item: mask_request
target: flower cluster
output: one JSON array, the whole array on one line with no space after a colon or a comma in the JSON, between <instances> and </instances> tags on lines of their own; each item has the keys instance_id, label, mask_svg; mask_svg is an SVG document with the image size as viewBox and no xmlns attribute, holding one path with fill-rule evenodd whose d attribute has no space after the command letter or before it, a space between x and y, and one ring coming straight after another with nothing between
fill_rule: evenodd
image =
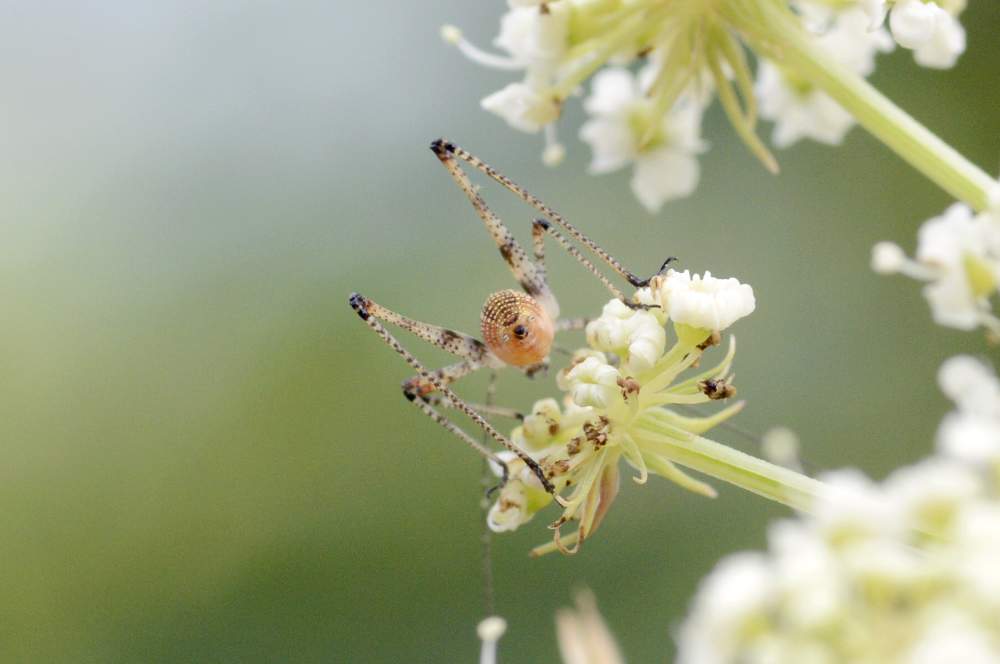
<instances>
[{"instance_id":1,"label":"flower cluster","mask_svg":"<svg viewBox=\"0 0 1000 664\"><path fill-rule=\"evenodd\" d=\"M683 407L727 399L735 395L730 373L736 345L731 338L726 355L714 367L694 372L706 350L721 342L721 332L755 309L753 290L739 281L670 270L636 293L631 306L614 299L605 306L601 315L586 326L587 348L577 351L568 365L558 373L557 383L566 394L561 404L554 399L539 400L510 437L537 461L558 491L562 514L553 525L554 542L534 549L535 556L557 550L571 554L596 530L619 490L619 460L623 460L636 471L635 482L645 483L650 473L657 474L701 495L715 496L713 488L686 473L680 466L691 468L794 506L802 506L814 490L814 481L704 438L700 435L741 410L743 403L737 402L709 416L679 413ZM511 474L488 514L488 527L497 532L514 530L553 500L525 464L511 454L502 456ZM576 531L562 536L560 528L571 520L579 523ZM675 339L668 348L666 326L671 322Z\"/></svg>"},{"instance_id":2,"label":"flower cluster","mask_svg":"<svg viewBox=\"0 0 1000 664\"><path fill-rule=\"evenodd\" d=\"M486 52L466 40L456 26L444 26L442 36L474 61L485 66L522 72L522 78L485 97L481 105L519 131L546 133L545 163L553 165L562 160L566 149L558 142L556 127L563 106L593 74L593 85L583 107L590 117L580 130L580 136L592 149L591 173L605 173L633 164L632 190L644 206L655 212L668 200L689 195L699 182L698 154L706 148L700 136L701 114L716 96L740 137L770 170L777 171L777 163L755 132L758 115L774 123L773 144L783 148L803 138L838 144L869 101L858 103L854 82L874 71L876 53L890 51L897 44L912 50L918 65L940 68L951 67L965 48L965 32L957 19L966 0L528 0L511 0L494 43L504 54ZM758 65L755 78L746 50L757 55Z\"/></svg>"},{"instance_id":3,"label":"flower cluster","mask_svg":"<svg viewBox=\"0 0 1000 664\"><path fill-rule=\"evenodd\" d=\"M1000 338L1000 321L994 312L989 299L995 295L1000 284L1000 214L985 212L975 215L966 204L955 203L939 216L926 221L919 230L915 259L908 259L899 245L889 242L879 242L872 250L872 267L877 273L886 274L898 272L927 283L923 292L931 307L934 320L941 325L967 330L982 326L994 337Z\"/></svg>"},{"instance_id":4,"label":"flower cluster","mask_svg":"<svg viewBox=\"0 0 1000 664\"><path fill-rule=\"evenodd\" d=\"M959 661L974 664L1000 662L1000 566L1000 476L995 472L1000 455L1000 383L990 371L972 358L958 357L945 363L940 378L943 389L959 404L959 410L945 418L939 436L941 455L895 472L879 486L854 470L826 474L824 492L808 517L777 522L770 528L768 553L740 553L725 558L703 582L679 636L679 661L683 664L718 664L753 661L776 664L808 662L870 662L912 664Z\"/></svg>"}]
</instances>

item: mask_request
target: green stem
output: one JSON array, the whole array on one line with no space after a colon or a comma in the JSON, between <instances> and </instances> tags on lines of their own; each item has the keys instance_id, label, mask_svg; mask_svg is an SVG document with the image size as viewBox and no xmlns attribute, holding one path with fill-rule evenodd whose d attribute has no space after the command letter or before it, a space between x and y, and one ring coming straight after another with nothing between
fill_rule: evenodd
<instances>
[{"instance_id":1,"label":"green stem","mask_svg":"<svg viewBox=\"0 0 1000 664\"><path fill-rule=\"evenodd\" d=\"M759 48L822 89L853 115L861 125L906 161L950 194L978 210L984 210L997 203L997 182L905 112L861 77L833 60L799 25L780 12L770 12L769 18L782 33L781 46L757 44Z\"/></svg>"},{"instance_id":2,"label":"green stem","mask_svg":"<svg viewBox=\"0 0 1000 664\"><path fill-rule=\"evenodd\" d=\"M815 505L823 489L822 483L799 473L762 460L729 447L698 436L689 435L672 435L663 430L663 426L646 421L641 427L634 429L632 433L639 443L650 445L673 462L729 483L800 511L810 511Z\"/></svg>"}]
</instances>

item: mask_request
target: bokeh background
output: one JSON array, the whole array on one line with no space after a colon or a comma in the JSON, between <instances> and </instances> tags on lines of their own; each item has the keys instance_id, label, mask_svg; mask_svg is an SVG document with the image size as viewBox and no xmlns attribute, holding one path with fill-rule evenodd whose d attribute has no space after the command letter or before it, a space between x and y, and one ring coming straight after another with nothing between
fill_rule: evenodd
<instances>
[{"instance_id":1,"label":"bokeh background","mask_svg":"<svg viewBox=\"0 0 1000 664\"><path fill-rule=\"evenodd\" d=\"M541 166L539 138L515 133L478 109L478 99L510 78L477 68L439 41L439 24L453 21L482 45L492 38L505 3L437 2L12 2L0 6L0 201L0 662L471 662L479 651L473 628L483 615L480 568L479 459L404 402L397 387L408 370L352 314L345 297L356 289L413 316L474 332L484 297L511 282L480 222L426 147L439 134L455 139L543 197L638 272L651 272L665 255L680 255L683 267L739 277L755 286L759 310L738 326L737 385L750 404L737 425L756 434L781 423L798 431L811 469L856 466L877 477L928 452L946 403L934 383L940 361L959 350L997 357L979 336L935 328L915 282L873 275L867 261L873 242L892 238L912 250L918 222L944 209L949 199L859 129L838 150L807 143L779 154L784 173L769 177L735 138L716 107L706 117L702 184L695 196L648 216L628 192L628 174L586 176L587 150L573 136L582 113L572 104L563 127L570 158L556 171ZM631 662L669 662L674 631L699 580L726 552L763 545L767 522L787 511L725 486L712 502L654 480L641 489L628 483L598 535L574 558L527 559L528 548L547 539L546 517L495 541L497 606L511 626L501 648L506 662L557 661L552 615L580 587L591 587ZM970 48L953 72L923 71L903 51L881 59L874 83L989 172L1000 164L999 2L972 0L965 18ZM576 264L552 249L551 274L566 313L593 314L608 297ZM521 408L554 391L554 379L504 375L498 399ZM489 185L484 193L524 239L532 212ZM754 442L720 430L715 438L753 452ZM485 383L476 377L463 393L480 400Z\"/></svg>"}]
</instances>

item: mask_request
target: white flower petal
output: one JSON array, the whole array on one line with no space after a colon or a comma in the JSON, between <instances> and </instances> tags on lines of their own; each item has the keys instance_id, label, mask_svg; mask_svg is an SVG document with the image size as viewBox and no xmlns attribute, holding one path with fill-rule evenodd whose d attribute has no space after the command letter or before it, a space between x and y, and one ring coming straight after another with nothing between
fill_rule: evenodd
<instances>
[{"instance_id":1,"label":"white flower petal","mask_svg":"<svg viewBox=\"0 0 1000 664\"><path fill-rule=\"evenodd\" d=\"M555 121L559 114L559 107L552 99L541 91L524 83L517 82L509 84L500 90L482 99L481 104L482 108L499 116L515 129L530 133L536 133L545 125Z\"/></svg>"},{"instance_id":2,"label":"white flower petal","mask_svg":"<svg viewBox=\"0 0 1000 664\"><path fill-rule=\"evenodd\" d=\"M636 160L631 185L632 190L644 207L652 213L656 212L669 200L689 196L696 189L700 175L700 167L697 159L689 154L666 147L650 153L640 155Z\"/></svg>"},{"instance_id":3,"label":"white flower petal","mask_svg":"<svg viewBox=\"0 0 1000 664\"><path fill-rule=\"evenodd\" d=\"M590 96L585 100L583 105L586 112L593 115L602 116L616 115L627 112L628 108L640 95L635 77L626 69L614 67L608 67L598 72L592 79L592 91Z\"/></svg>"},{"instance_id":4,"label":"white flower petal","mask_svg":"<svg viewBox=\"0 0 1000 664\"><path fill-rule=\"evenodd\" d=\"M900 45L913 50L929 40L935 32L937 20L946 12L933 2L928 3L921 0L898 0L893 7L889 17L889 24L894 38Z\"/></svg>"},{"instance_id":5,"label":"white flower petal","mask_svg":"<svg viewBox=\"0 0 1000 664\"><path fill-rule=\"evenodd\" d=\"M662 301L666 303L669 317L675 322L703 329L721 331L754 311L756 303L752 287L741 283L735 278L721 279L713 277L709 271L704 276L670 270L661 284Z\"/></svg>"},{"instance_id":6,"label":"white flower petal","mask_svg":"<svg viewBox=\"0 0 1000 664\"><path fill-rule=\"evenodd\" d=\"M914 51L914 60L922 66L939 69L947 69L953 67L966 47L966 35L963 26L953 16L946 15L938 21L933 34L930 39L919 46Z\"/></svg>"},{"instance_id":7,"label":"white flower petal","mask_svg":"<svg viewBox=\"0 0 1000 664\"><path fill-rule=\"evenodd\" d=\"M580 139L590 145L592 156L588 171L593 174L608 173L619 169L629 163L636 155L633 135L627 124L614 119L595 117L582 125L579 134Z\"/></svg>"}]
</instances>

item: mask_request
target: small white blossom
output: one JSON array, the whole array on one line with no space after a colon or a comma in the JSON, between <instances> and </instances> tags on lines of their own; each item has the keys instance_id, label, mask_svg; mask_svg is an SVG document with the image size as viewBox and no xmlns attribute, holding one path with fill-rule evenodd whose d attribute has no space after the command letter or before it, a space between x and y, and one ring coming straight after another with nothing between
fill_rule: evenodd
<instances>
[{"instance_id":1,"label":"small white blossom","mask_svg":"<svg viewBox=\"0 0 1000 664\"><path fill-rule=\"evenodd\" d=\"M805 81L790 78L778 66L767 60L761 60L755 90L759 100L761 117L776 122L772 140L778 148L787 147L804 138L808 138L831 145L839 144L854 123L853 117L824 92ZM861 9L848 9L837 14L827 29L817 37L817 42L838 62L858 74L866 77L874 70L876 53L892 51L892 40L883 28L871 29L869 19Z\"/></svg>"},{"instance_id":2,"label":"small white blossom","mask_svg":"<svg viewBox=\"0 0 1000 664\"><path fill-rule=\"evenodd\" d=\"M841 143L848 130L854 125L853 117L825 93L817 89L799 91L788 84L780 70L771 61L761 60L755 90L759 99L761 116L776 123L771 140L777 148L787 148L805 137L831 146Z\"/></svg>"},{"instance_id":3,"label":"small white blossom","mask_svg":"<svg viewBox=\"0 0 1000 664\"><path fill-rule=\"evenodd\" d=\"M892 473L884 483L885 494L899 521L916 524L934 532L948 532L954 524L954 518L961 506L981 496L984 488L981 478L970 468L949 459L933 457L915 465L902 468Z\"/></svg>"},{"instance_id":4,"label":"small white blossom","mask_svg":"<svg viewBox=\"0 0 1000 664\"><path fill-rule=\"evenodd\" d=\"M481 100L481 106L486 110L496 114L505 120L513 128L530 133L538 132L546 125L557 120L559 113L559 107L544 91L521 82L510 84Z\"/></svg>"},{"instance_id":5,"label":"small white blossom","mask_svg":"<svg viewBox=\"0 0 1000 664\"><path fill-rule=\"evenodd\" d=\"M586 331L588 342L593 348L603 351L616 353L622 358L624 370L628 373L636 374L650 368L663 353L666 342L666 335L661 322L651 313L630 308L618 299L609 302L604 308L600 317L587 325Z\"/></svg>"},{"instance_id":6,"label":"small white blossom","mask_svg":"<svg viewBox=\"0 0 1000 664\"><path fill-rule=\"evenodd\" d=\"M894 39L902 46L914 51L914 57L918 64L928 67L944 69L952 67L965 49L966 42L964 29L955 17L936 3L922 0L897 0L889 15L889 23Z\"/></svg>"},{"instance_id":7,"label":"small white blossom","mask_svg":"<svg viewBox=\"0 0 1000 664\"><path fill-rule=\"evenodd\" d=\"M479 664L494 664L498 661L497 654L497 649L499 640L503 635L507 628L507 623L501 616L490 616L481 621L477 627L477 634L482 642Z\"/></svg>"},{"instance_id":8,"label":"small white blossom","mask_svg":"<svg viewBox=\"0 0 1000 664\"><path fill-rule=\"evenodd\" d=\"M758 616L765 615L777 593L770 565L764 556L756 553L741 553L731 555L721 560L711 574L701 581L691 618L684 624L679 634L679 648L677 661L681 664L703 664L727 661L740 655L739 635L755 622Z\"/></svg>"},{"instance_id":9,"label":"small white blossom","mask_svg":"<svg viewBox=\"0 0 1000 664\"><path fill-rule=\"evenodd\" d=\"M564 375L570 388L573 401L579 406L591 406L602 409L607 408L617 401L621 399L620 390L618 383L622 376L616 368L593 357L589 357L572 368Z\"/></svg>"},{"instance_id":10,"label":"small white blossom","mask_svg":"<svg viewBox=\"0 0 1000 664\"><path fill-rule=\"evenodd\" d=\"M1000 658L996 636L964 615L960 611L946 610L944 615L936 617L930 624L926 632L903 660L903 664L941 664L947 662L954 662L964 664L1000 664Z\"/></svg>"},{"instance_id":11,"label":"small white blossom","mask_svg":"<svg viewBox=\"0 0 1000 664\"><path fill-rule=\"evenodd\" d=\"M882 496L877 485L859 471L852 468L824 473L818 477L824 484L824 494L814 507L815 525L833 547L848 547L869 537L892 531L900 526L892 505Z\"/></svg>"},{"instance_id":12,"label":"small white blossom","mask_svg":"<svg viewBox=\"0 0 1000 664\"><path fill-rule=\"evenodd\" d=\"M975 215L967 205L956 202L941 215L924 222L918 233L918 244L915 260L906 259L888 243L879 243L873 251L872 265L878 272L887 273L892 269L914 278L929 282L922 292L929 303L935 321L942 325L967 330L973 329L981 325L995 333L1000 331L1000 322L991 311L988 298L995 292L1000 281L1000 219L994 214L986 212Z\"/></svg>"},{"instance_id":13,"label":"small white blossom","mask_svg":"<svg viewBox=\"0 0 1000 664\"><path fill-rule=\"evenodd\" d=\"M943 392L956 403L957 409L945 416L938 430L938 446L946 454L973 464L1000 463L1000 381L995 374L979 361L967 356L958 356L948 360L943 364L939 373L939 384Z\"/></svg>"},{"instance_id":14,"label":"small white blossom","mask_svg":"<svg viewBox=\"0 0 1000 664\"><path fill-rule=\"evenodd\" d=\"M903 267L906 261L906 256L902 249L899 245L892 242L882 241L874 245L872 251L871 264L873 271L879 274L893 274L899 272Z\"/></svg>"},{"instance_id":15,"label":"small white blossom","mask_svg":"<svg viewBox=\"0 0 1000 664\"><path fill-rule=\"evenodd\" d=\"M752 287L733 278L719 279L707 272L703 275L692 275L687 270L679 272L670 269L660 283L658 300L673 322L701 329L721 331L754 311L756 304Z\"/></svg>"},{"instance_id":16,"label":"small white blossom","mask_svg":"<svg viewBox=\"0 0 1000 664\"><path fill-rule=\"evenodd\" d=\"M625 660L613 636L597 608L593 595L588 592L579 592L576 597L576 609L560 609L556 614L557 639L563 664L624 664Z\"/></svg>"},{"instance_id":17,"label":"small white blossom","mask_svg":"<svg viewBox=\"0 0 1000 664\"><path fill-rule=\"evenodd\" d=\"M546 4L546 11L541 11L538 6L514 6L501 18L499 34L493 43L508 52L515 61L530 69L551 69L553 65L563 54L568 46L569 8L567 3L556 3Z\"/></svg>"},{"instance_id":18,"label":"small white blossom","mask_svg":"<svg viewBox=\"0 0 1000 664\"><path fill-rule=\"evenodd\" d=\"M591 95L584 101L584 108L592 117L580 128L580 138L590 146L593 153L589 171L596 174L611 172L633 163L632 191L646 208L655 212L668 200L690 195L697 185L700 170L696 156L706 149L700 135L702 108L691 99L685 100L664 116L656 119L651 114L653 103L644 93L643 79L652 78L649 74L636 76L624 68L608 68L595 75Z\"/></svg>"}]
</instances>

